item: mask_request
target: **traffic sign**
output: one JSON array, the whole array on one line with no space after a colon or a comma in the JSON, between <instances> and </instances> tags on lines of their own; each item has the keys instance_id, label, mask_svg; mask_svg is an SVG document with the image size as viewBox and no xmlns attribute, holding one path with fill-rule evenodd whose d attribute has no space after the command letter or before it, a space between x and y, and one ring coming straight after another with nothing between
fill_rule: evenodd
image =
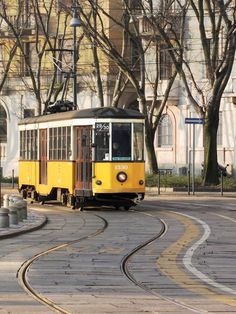
<instances>
[{"instance_id":1,"label":"traffic sign","mask_svg":"<svg viewBox=\"0 0 236 314\"><path fill-rule=\"evenodd\" d=\"M203 124L204 123L204 119L202 118L185 118L185 124Z\"/></svg>"}]
</instances>

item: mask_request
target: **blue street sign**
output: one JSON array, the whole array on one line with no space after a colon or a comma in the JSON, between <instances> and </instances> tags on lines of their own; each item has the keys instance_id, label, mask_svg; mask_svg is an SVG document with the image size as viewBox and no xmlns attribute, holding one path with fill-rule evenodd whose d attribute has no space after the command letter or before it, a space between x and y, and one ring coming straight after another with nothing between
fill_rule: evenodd
<instances>
[{"instance_id":1,"label":"blue street sign","mask_svg":"<svg viewBox=\"0 0 236 314\"><path fill-rule=\"evenodd\" d=\"M185 124L203 124L204 123L204 119L202 118L185 118Z\"/></svg>"}]
</instances>

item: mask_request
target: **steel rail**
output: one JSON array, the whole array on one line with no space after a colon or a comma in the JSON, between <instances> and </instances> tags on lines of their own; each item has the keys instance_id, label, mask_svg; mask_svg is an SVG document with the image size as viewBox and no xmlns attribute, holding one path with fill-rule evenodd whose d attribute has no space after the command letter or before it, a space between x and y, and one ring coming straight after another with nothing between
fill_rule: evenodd
<instances>
[{"instance_id":1,"label":"steel rail","mask_svg":"<svg viewBox=\"0 0 236 314\"><path fill-rule=\"evenodd\" d=\"M135 277L129 269L129 268L128 264L131 259L136 253L157 240L163 237L167 231L168 229L167 224L161 219L156 217L156 216L146 212L138 211L134 210L134 212L150 216L156 219L161 223L162 227L161 229L156 235L144 242L139 245L132 250L126 255L124 257L121 262L121 270L126 277L134 284L143 290L161 299L191 311L200 314L209 313L208 311L202 310L199 309L188 305L182 302L180 302L164 296L154 291L141 282L135 279Z\"/></svg>"},{"instance_id":2,"label":"steel rail","mask_svg":"<svg viewBox=\"0 0 236 314\"><path fill-rule=\"evenodd\" d=\"M108 223L107 220L100 216L93 214L102 220L104 224L103 227L102 227L98 229L94 232L90 234L69 242L61 244L46 250L37 254L31 258L27 260L22 264L17 273L17 275L18 281L21 287L30 295L35 299L44 305L48 306L51 309L59 313L67 314L71 314L71 313L61 307L48 298L45 297L39 293L34 289L33 289L28 280L27 275L32 264L41 257L50 253L61 249L69 246L83 241L84 240L92 238L104 232L107 227L108 227Z\"/></svg>"}]
</instances>

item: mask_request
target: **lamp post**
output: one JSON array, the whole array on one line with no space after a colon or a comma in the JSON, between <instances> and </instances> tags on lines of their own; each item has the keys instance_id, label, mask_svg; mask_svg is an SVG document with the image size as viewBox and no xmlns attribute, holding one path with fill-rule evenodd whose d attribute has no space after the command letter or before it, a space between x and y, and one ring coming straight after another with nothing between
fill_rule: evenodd
<instances>
[{"instance_id":1,"label":"lamp post","mask_svg":"<svg viewBox=\"0 0 236 314\"><path fill-rule=\"evenodd\" d=\"M2 156L2 143L1 134L0 136L0 207L1 209L2 201L2 171L3 173L2 168L2 162L1 164Z\"/></svg>"},{"instance_id":2,"label":"lamp post","mask_svg":"<svg viewBox=\"0 0 236 314\"><path fill-rule=\"evenodd\" d=\"M72 7L73 11L73 16L70 23L70 27L73 27L73 61L72 65L73 85L73 96L74 108L77 109L77 65L76 67L77 59L77 54L76 35L76 28L82 26L81 21L77 13L77 7L75 6Z\"/></svg>"}]
</instances>

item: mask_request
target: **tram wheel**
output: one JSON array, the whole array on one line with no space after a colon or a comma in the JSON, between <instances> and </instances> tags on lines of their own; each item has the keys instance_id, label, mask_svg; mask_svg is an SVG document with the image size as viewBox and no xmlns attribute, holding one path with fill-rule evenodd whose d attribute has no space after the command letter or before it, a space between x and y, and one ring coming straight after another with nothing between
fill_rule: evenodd
<instances>
[{"instance_id":1,"label":"tram wheel","mask_svg":"<svg viewBox=\"0 0 236 314\"><path fill-rule=\"evenodd\" d=\"M44 197L39 194L38 195L38 200L40 205L44 205L45 201L45 197Z\"/></svg>"},{"instance_id":2,"label":"tram wheel","mask_svg":"<svg viewBox=\"0 0 236 314\"><path fill-rule=\"evenodd\" d=\"M74 210L75 208L76 210L75 201L75 196L71 194L70 193L67 197L67 203L66 203L68 207L69 207Z\"/></svg>"},{"instance_id":3,"label":"tram wheel","mask_svg":"<svg viewBox=\"0 0 236 314\"><path fill-rule=\"evenodd\" d=\"M23 199L27 199L27 190L25 189L23 190L22 191L22 195Z\"/></svg>"},{"instance_id":4,"label":"tram wheel","mask_svg":"<svg viewBox=\"0 0 236 314\"><path fill-rule=\"evenodd\" d=\"M68 198L66 193L63 193L62 196L62 203L65 207L66 206L68 202Z\"/></svg>"},{"instance_id":5,"label":"tram wheel","mask_svg":"<svg viewBox=\"0 0 236 314\"><path fill-rule=\"evenodd\" d=\"M79 210L79 211L83 211L84 209L84 204L85 202L84 197L76 197L75 206L75 208Z\"/></svg>"}]
</instances>

